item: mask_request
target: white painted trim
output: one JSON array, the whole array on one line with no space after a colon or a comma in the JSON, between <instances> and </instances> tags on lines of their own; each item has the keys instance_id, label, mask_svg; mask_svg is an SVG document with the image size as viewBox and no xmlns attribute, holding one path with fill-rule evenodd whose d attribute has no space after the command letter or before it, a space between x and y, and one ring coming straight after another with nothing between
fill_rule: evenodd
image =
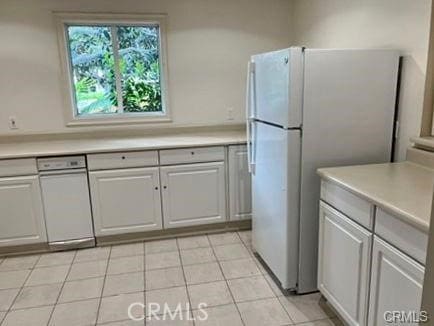
<instances>
[{"instance_id":1,"label":"white painted trim","mask_svg":"<svg viewBox=\"0 0 434 326\"><path fill-rule=\"evenodd\" d=\"M62 91L64 99L64 113L65 123L67 127L82 126L153 123L166 123L172 121L169 107L168 92L168 84L166 26L167 14L123 14L101 13L76 13L54 12L57 28L59 52L62 72ZM143 114L131 113L106 114L78 117L76 114L74 87L72 80L72 69L70 60L65 25L65 24L93 24L98 25L102 24L115 25L134 25L141 26L145 24L158 24L160 33L159 37L160 41L159 47L160 79L163 112L155 112Z\"/></svg>"}]
</instances>

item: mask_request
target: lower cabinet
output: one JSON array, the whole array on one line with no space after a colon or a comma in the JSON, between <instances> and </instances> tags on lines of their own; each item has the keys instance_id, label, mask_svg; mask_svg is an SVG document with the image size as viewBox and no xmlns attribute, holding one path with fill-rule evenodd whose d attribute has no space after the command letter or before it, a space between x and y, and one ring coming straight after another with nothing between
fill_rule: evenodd
<instances>
[{"instance_id":1,"label":"lower cabinet","mask_svg":"<svg viewBox=\"0 0 434 326\"><path fill-rule=\"evenodd\" d=\"M222 222L226 221L226 207L225 166L224 162L214 162L212 163L206 163L182 165L166 166L160 168L162 188L164 224L164 228L173 228L177 227Z\"/></svg>"},{"instance_id":2,"label":"lower cabinet","mask_svg":"<svg viewBox=\"0 0 434 326\"><path fill-rule=\"evenodd\" d=\"M342 214L323 202L320 202L319 256L318 277L318 285L321 292L329 301L346 321L350 325L366 325L369 291L369 276L371 255L372 233L362 227L349 219Z\"/></svg>"},{"instance_id":3,"label":"lower cabinet","mask_svg":"<svg viewBox=\"0 0 434 326\"><path fill-rule=\"evenodd\" d=\"M94 224L96 236L100 236L139 232L162 229L162 220L160 190L159 175L159 170L156 166L151 168L140 168L99 171L93 171L89 173L92 202Z\"/></svg>"},{"instance_id":4,"label":"lower cabinet","mask_svg":"<svg viewBox=\"0 0 434 326\"><path fill-rule=\"evenodd\" d=\"M239 220L251 218L252 211L251 192L251 176L248 169L247 146L243 145L234 146L229 147L228 165L229 175L229 198L230 220Z\"/></svg>"},{"instance_id":5,"label":"lower cabinet","mask_svg":"<svg viewBox=\"0 0 434 326\"><path fill-rule=\"evenodd\" d=\"M0 246L12 246L47 242L47 240L42 201L38 175L33 176L29 176L5 178L0 178Z\"/></svg>"},{"instance_id":6,"label":"lower cabinet","mask_svg":"<svg viewBox=\"0 0 434 326\"><path fill-rule=\"evenodd\" d=\"M385 313L397 311L408 314L415 313L419 312L421 304L424 275L424 267L414 260L380 239L375 237L373 249L373 254L370 301L369 316L369 321L368 325L383 325L387 324L384 318L392 318L391 314ZM418 325L418 323L405 322L405 320L399 324L399 320L392 320L391 324L414 325ZM407 318L403 314L400 318Z\"/></svg>"}]
</instances>

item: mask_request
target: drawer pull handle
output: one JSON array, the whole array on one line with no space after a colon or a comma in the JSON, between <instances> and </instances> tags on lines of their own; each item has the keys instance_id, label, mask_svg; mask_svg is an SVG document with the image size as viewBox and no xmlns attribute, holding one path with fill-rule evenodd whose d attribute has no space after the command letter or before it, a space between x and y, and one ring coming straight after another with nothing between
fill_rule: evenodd
<instances>
[{"instance_id":1,"label":"drawer pull handle","mask_svg":"<svg viewBox=\"0 0 434 326\"><path fill-rule=\"evenodd\" d=\"M163 186L163 189L167 189L167 186Z\"/></svg>"},{"instance_id":2,"label":"drawer pull handle","mask_svg":"<svg viewBox=\"0 0 434 326\"><path fill-rule=\"evenodd\" d=\"M156 187L155 186L155 190L158 190L160 188Z\"/></svg>"},{"instance_id":3,"label":"drawer pull handle","mask_svg":"<svg viewBox=\"0 0 434 326\"><path fill-rule=\"evenodd\" d=\"M122 160L125 160L127 158L124 156L122 156Z\"/></svg>"},{"instance_id":4,"label":"drawer pull handle","mask_svg":"<svg viewBox=\"0 0 434 326\"><path fill-rule=\"evenodd\" d=\"M195 155L195 152L193 151L192 150L191 155Z\"/></svg>"}]
</instances>

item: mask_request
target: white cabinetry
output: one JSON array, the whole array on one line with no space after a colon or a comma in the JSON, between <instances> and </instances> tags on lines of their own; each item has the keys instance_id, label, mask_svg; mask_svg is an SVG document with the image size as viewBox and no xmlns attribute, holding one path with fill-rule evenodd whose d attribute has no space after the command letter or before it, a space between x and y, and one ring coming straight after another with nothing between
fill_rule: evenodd
<instances>
[{"instance_id":1,"label":"white cabinetry","mask_svg":"<svg viewBox=\"0 0 434 326\"><path fill-rule=\"evenodd\" d=\"M366 230L337 211L321 201L320 206L319 256L318 282L320 291L338 311L345 320L351 325L366 325L367 310L369 291L369 283L370 251L372 239L372 233Z\"/></svg>"},{"instance_id":2,"label":"white cabinetry","mask_svg":"<svg viewBox=\"0 0 434 326\"><path fill-rule=\"evenodd\" d=\"M170 166L160 167L162 188L164 224L164 228L173 228L177 227L222 222L226 221L226 213L225 166L224 162L206 163Z\"/></svg>"},{"instance_id":3,"label":"white cabinetry","mask_svg":"<svg viewBox=\"0 0 434 326\"><path fill-rule=\"evenodd\" d=\"M247 147L243 144L238 146L229 146L229 153L228 161L229 169L229 198L230 220L239 220L251 218L251 176L248 170Z\"/></svg>"},{"instance_id":4,"label":"white cabinetry","mask_svg":"<svg viewBox=\"0 0 434 326\"><path fill-rule=\"evenodd\" d=\"M424 274L424 267L414 260L375 236L373 251L372 274L369 315L369 325L378 326L386 324L384 317L386 312L398 311L408 313L420 311ZM403 322L402 325L417 325L418 323Z\"/></svg>"},{"instance_id":5,"label":"white cabinetry","mask_svg":"<svg viewBox=\"0 0 434 326\"><path fill-rule=\"evenodd\" d=\"M12 246L46 242L47 239L43 211L41 193L38 175L4 178L0 178L0 246ZM10 169L14 168L12 164Z\"/></svg>"},{"instance_id":6,"label":"white cabinetry","mask_svg":"<svg viewBox=\"0 0 434 326\"><path fill-rule=\"evenodd\" d=\"M95 231L95 236L100 236L157 230L162 228L161 202L160 195L159 175L157 166L150 168L145 168L125 169L101 171L93 171L89 173Z\"/></svg>"}]
</instances>

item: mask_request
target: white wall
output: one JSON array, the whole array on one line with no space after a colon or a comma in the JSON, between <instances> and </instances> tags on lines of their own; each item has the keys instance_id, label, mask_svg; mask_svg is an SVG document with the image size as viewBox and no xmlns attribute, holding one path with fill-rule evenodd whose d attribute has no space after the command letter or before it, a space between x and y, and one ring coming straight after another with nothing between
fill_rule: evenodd
<instances>
[{"instance_id":1,"label":"white wall","mask_svg":"<svg viewBox=\"0 0 434 326\"><path fill-rule=\"evenodd\" d=\"M168 49L169 97L173 123L161 125L164 129L168 126L222 124L230 122L244 123L244 99L246 62L251 54L286 47L291 43L290 17L292 12L290 0L121 0L0 0L0 7L0 86L0 136L5 135L78 131L90 129L65 127L60 79L60 68L56 30L51 11L70 11L168 13L168 30L167 41ZM9 116L16 116L20 130L9 131L8 122ZM234 121L227 121L227 107L234 107ZM149 128L149 124L142 127Z\"/></svg>"},{"instance_id":2,"label":"white wall","mask_svg":"<svg viewBox=\"0 0 434 326\"><path fill-rule=\"evenodd\" d=\"M397 148L398 160L405 159L405 153L410 137L419 135L423 102L425 75L427 62L428 42L430 26L431 0L294 0L293 15L295 41L300 45L311 47L343 47L394 48L401 49L404 56L400 102L400 133Z\"/></svg>"}]
</instances>

